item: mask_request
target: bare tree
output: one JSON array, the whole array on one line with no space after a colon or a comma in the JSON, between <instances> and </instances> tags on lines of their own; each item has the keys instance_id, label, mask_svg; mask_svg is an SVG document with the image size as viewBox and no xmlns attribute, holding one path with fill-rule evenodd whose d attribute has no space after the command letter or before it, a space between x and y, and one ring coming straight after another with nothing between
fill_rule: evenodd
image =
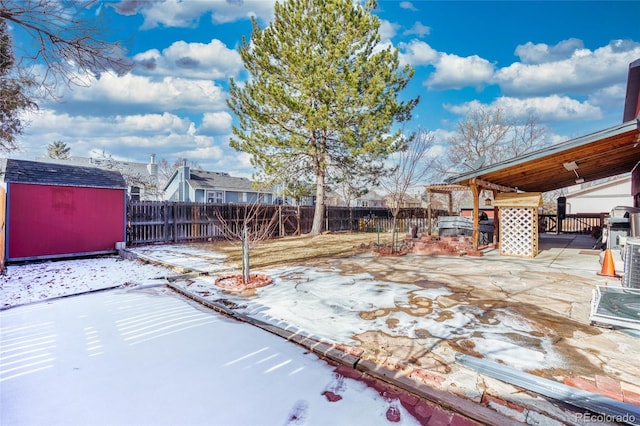
<instances>
[{"instance_id":1,"label":"bare tree","mask_svg":"<svg viewBox=\"0 0 640 426\"><path fill-rule=\"evenodd\" d=\"M34 42L35 50L22 52L21 68L40 62L45 64L46 72L42 79L41 83L48 93L52 94L60 79L68 84L86 85L88 76L100 76L101 72L112 71L120 74L128 72L134 63L124 56L124 51L119 42L111 42L100 39L106 33L107 23L100 19L100 14L90 10L100 6L102 2L95 0L0 0L0 18L12 22L21 28Z\"/></svg>"},{"instance_id":2,"label":"bare tree","mask_svg":"<svg viewBox=\"0 0 640 426\"><path fill-rule=\"evenodd\" d=\"M31 100L28 94L30 89L36 85L34 79L16 69L12 43L10 38L5 20L0 19L0 143L0 152L8 153L19 150L19 146L15 138L23 132L24 123L20 117L21 112L37 109L37 104Z\"/></svg>"},{"instance_id":3,"label":"bare tree","mask_svg":"<svg viewBox=\"0 0 640 426\"><path fill-rule=\"evenodd\" d=\"M336 165L336 176L333 180L332 185L344 201L346 206L350 206L352 201L367 194L370 187L379 185L379 181L383 174L383 168L379 167L380 172L376 173L375 169L369 174L352 173L353 168L349 163L346 162Z\"/></svg>"},{"instance_id":4,"label":"bare tree","mask_svg":"<svg viewBox=\"0 0 640 426\"><path fill-rule=\"evenodd\" d=\"M184 159L177 159L172 163L167 160L163 158L158 161L158 178L159 186L162 187L167 183L172 176L175 171L183 164ZM202 170L202 166L198 162L194 161L188 161L187 164L190 169L197 170Z\"/></svg>"},{"instance_id":5,"label":"bare tree","mask_svg":"<svg viewBox=\"0 0 640 426\"><path fill-rule=\"evenodd\" d=\"M393 163L392 170L390 175L381 180L381 185L388 193L389 207L393 216L392 223L392 252L396 252L397 226L397 220L399 212L410 188L418 183L426 177L429 170L434 161L433 157L429 157L429 151L433 147L435 138L433 133L421 129L406 141L402 141L399 151L394 154L390 157Z\"/></svg>"},{"instance_id":6,"label":"bare tree","mask_svg":"<svg viewBox=\"0 0 640 426\"><path fill-rule=\"evenodd\" d=\"M134 63L124 56L124 52L119 43L104 41L99 38L105 33L106 24L100 21L90 9L103 3L96 0L0 0L0 120L0 151L12 152L19 149L14 138L22 133L25 123L20 112L37 109L39 100L49 97L56 98L56 89L60 81L67 84L88 85L91 77L100 77L101 73L111 71L121 74L128 72ZM34 43L20 43L20 51L15 51L17 45L11 41L7 26L8 21L16 26L12 34L26 34ZM36 76L35 64L44 64L44 74Z\"/></svg>"},{"instance_id":7,"label":"bare tree","mask_svg":"<svg viewBox=\"0 0 640 426\"><path fill-rule=\"evenodd\" d=\"M529 115L523 123L515 122L512 123L512 134L505 147L505 159L514 158L545 147L549 143L546 139L547 129L539 123L535 116Z\"/></svg>"},{"instance_id":8,"label":"bare tree","mask_svg":"<svg viewBox=\"0 0 640 426\"><path fill-rule=\"evenodd\" d=\"M249 204L239 205L229 205L225 207L228 209L229 214L225 215L217 208L215 212L218 226L221 232L226 239L236 241L240 240L242 244L242 283L246 285L250 279L250 250L254 247L257 242L271 238L277 230L279 217L277 209L269 208L260 202L260 197L257 197L255 201Z\"/></svg>"},{"instance_id":9,"label":"bare tree","mask_svg":"<svg viewBox=\"0 0 640 426\"><path fill-rule=\"evenodd\" d=\"M147 173L141 173L128 166L126 162L115 160L112 155L104 151L98 152L94 152L92 156L92 161L99 167L104 169L117 171L121 174L129 188L137 188L144 189L145 195L154 199L159 199L161 195L161 189L156 178Z\"/></svg>"},{"instance_id":10,"label":"bare tree","mask_svg":"<svg viewBox=\"0 0 640 426\"><path fill-rule=\"evenodd\" d=\"M455 135L448 140L446 155L437 164L439 175L444 176L471 171L531 152L546 145L546 130L535 117L529 116L522 122L507 119L503 110L483 106L475 109L457 124Z\"/></svg>"}]
</instances>

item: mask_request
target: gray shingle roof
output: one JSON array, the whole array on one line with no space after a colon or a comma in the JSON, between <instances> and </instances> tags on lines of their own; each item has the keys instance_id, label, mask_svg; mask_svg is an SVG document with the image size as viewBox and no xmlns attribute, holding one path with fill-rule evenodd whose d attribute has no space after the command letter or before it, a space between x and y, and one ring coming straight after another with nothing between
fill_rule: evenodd
<instances>
[{"instance_id":1,"label":"gray shingle roof","mask_svg":"<svg viewBox=\"0 0 640 426\"><path fill-rule=\"evenodd\" d=\"M5 182L39 184L66 186L72 186L106 188L125 188L126 184L120 172L103 170L98 168L90 167L85 167L21 160L7 159L4 180Z\"/></svg>"},{"instance_id":2,"label":"gray shingle roof","mask_svg":"<svg viewBox=\"0 0 640 426\"><path fill-rule=\"evenodd\" d=\"M200 170L190 170L190 176L189 183L193 189L213 189L230 190L242 192L249 192L256 191L253 187L252 181L246 178L238 177L231 177L228 173L212 172Z\"/></svg>"}]
</instances>

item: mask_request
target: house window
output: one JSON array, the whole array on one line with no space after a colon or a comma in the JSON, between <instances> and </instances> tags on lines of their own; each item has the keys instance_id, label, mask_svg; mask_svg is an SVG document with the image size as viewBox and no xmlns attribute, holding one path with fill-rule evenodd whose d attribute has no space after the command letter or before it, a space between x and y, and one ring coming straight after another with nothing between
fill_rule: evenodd
<instances>
[{"instance_id":1,"label":"house window","mask_svg":"<svg viewBox=\"0 0 640 426\"><path fill-rule=\"evenodd\" d=\"M130 187L130 197L132 201L140 201L140 187L135 186L131 186L133 187Z\"/></svg>"},{"instance_id":2,"label":"house window","mask_svg":"<svg viewBox=\"0 0 640 426\"><path fill-rule=\"evenodd\" d=\"M222 191L207 191L207 203L224 203L224 192Z\"/></svg>"},{"instance_id":3,"label":"house window","mask_svg":"<svg viewBox=\"0 0 640 426\"><path fill-rule=\"evenodd\" d=\"M246 203L248 200L248 196L247 192L243 192L241 193L240 194L240 202Z\"/></svg>"}]
</instances>

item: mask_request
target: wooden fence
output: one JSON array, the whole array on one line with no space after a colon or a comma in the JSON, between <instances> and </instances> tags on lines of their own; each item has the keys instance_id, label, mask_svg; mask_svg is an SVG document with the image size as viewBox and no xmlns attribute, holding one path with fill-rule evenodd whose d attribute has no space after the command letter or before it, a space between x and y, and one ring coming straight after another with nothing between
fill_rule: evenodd
<instances>
[{"instance_id":1,"label":"wooden fence","mask_svg":"<svg viewBox=\"0 0 640 426\"><path fill-rule=\"evenodd\" d=\"M605 213L595 214L567 214L565 218L559 220L556 215L544 214L539 215L539 228L540 232L557 233L586 233L590 234L598 230L602 230L605 224L605 220L609 215Z\"/></svg>"},{"instance_id":2,"label":"wooden fence","mask_svg":"<svg viewBox=\"0 0 640 426\"><path fill-rule=\"evenodd\" d=\"M238 228L249 214L255 217L251 221L254 227L276 225L269 228L272 237L306 234L311 231L315 207L309 206L282 206L268 205L260 206L258 211L252 210L252 205L236 204L184 203L161 201L130 201L127 206L127 245L159 243L171 243L223 239L232 234L239 235ZM390 232L393 218L389 208L347 207L326 206L324 230L333 231ZM594 227L603 227L606 214L570 214L560 221L560 230L556 215L540 215L540 231L558 233L591 233ZM448 214L443 211L432 212L432 224L428 223L427 208L406 208L399 211L398 218L398 233L409 233L413 226L417 226L421 233L437 230L437 216Z\"/></svg>"},{"instance_id":3,"label":"wooden fence","mask_svg":"<svg viewBox=\"0 0 640 426\"><path fill-rule=\"evenodd\" d=\"M257 216L251 221L255 227L267 226L275 220L277 224L271 231L272 237L309 233L312 229L315 206L284 206L264 205L255 210L255 206L239 204L184 203L161 201L130 201L127 206L127 245L176 242L202 241L222 239L236 233L238 227L248 215ZM346 207L326 206L324 230L336 231L387 232L391 230L392 214L388 208ZM427 209L407 209L400 210L398 217L398 229L402 232L409 232L412 226L417 226L422 231L428 230L427 217Z\"/></svg>"}]
</instances>

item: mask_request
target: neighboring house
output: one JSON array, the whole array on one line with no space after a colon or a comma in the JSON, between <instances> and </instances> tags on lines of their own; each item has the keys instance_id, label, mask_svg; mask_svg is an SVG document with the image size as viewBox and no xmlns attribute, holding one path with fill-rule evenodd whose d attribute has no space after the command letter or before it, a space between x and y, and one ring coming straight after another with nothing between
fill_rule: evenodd
<instances>
[{"instance_id":1,"label":"neighboring house","mask_svg":"<svg viewBox=\"0 0 640 426\"><path fill-rule=\"evenodd\" d=\"M366 194L360 197L355 200L355 207L386 207L386 202L384 197L380 195L375 191L371 190Z\"/></svg>"},{"instance_id":2,"label":"neighboring house","mask_svg":"<svg viewBox=\"0 0 640 426\"><path fill-rule=\"evenodd\" d=\"M131 200L162 200L161 187L158 177L158 165L156 162L155 154L151 154L149 163L130 162L115 160L106 156L100 157L77 157L73 156L66 159L54 159L46 157L37 158L37 161L60 164L100 168L98 169L117 171L122 175L126 182L128 195Z\"/></svg>"},{"instance_id":3,"label":"neighboring house","mask_svg":"<svg viewBox=\"0 0 640 426\"><path fill-rule=\"evenodd\" d=\"M566 214L587 213L609 213L615 206L634 206L631 188L631 175L615 177L607 181L586 187L577 185L569 188L566 196Z\"/></svg>"},{"instance_id":4,"label":"neighboring house","mask_svg":"<svg viewBox=\"0 0 640 426\"><path fill-rule=\"evenodd\" d=\"M329 191L326 193L325 200L325 205L330 206L343 207L347 207L343 197L337 193L335 192Z\"/></svg>"},{"instance_id":5,"label":"neighboring house","mask_svg":"<svg viewBox=\"0 0 640 426\"><path fill-rule=\"evenodd\" d=\"M182 165L176 169L164 187L165 200L183 202L224 203L248 203L273 204L274 196L272 192L256 190L252 181L246 178L232 177L228 173L193 170L183 161Z\"/></svg>"},{"instance_id":6,"label":"neighboring house","mask_svg":"<svg viewBox=\"0 0 640 426\"><path fill-rule=\"evenodd\" d=\"M8 159L4 166L3 184L6 189L6 260L13 261L79 256L115 252L117 243L125 241L125 206L126 200L125 181L119 172L87 167Z\"/></svg>"},{"instance_id":7,"label":"neighboring house","mask_svg":"<svg viewBox=\"0 0 640 426\"><path fill-rule=\"evenodd\" d=\"M403 208L418 208L422 207L422 201L420 197L415 195L405 194L400 202L398 207ZM392 196L386 196L385 205L391 207L396 207Z\"/></svg>"}]
</instances>

